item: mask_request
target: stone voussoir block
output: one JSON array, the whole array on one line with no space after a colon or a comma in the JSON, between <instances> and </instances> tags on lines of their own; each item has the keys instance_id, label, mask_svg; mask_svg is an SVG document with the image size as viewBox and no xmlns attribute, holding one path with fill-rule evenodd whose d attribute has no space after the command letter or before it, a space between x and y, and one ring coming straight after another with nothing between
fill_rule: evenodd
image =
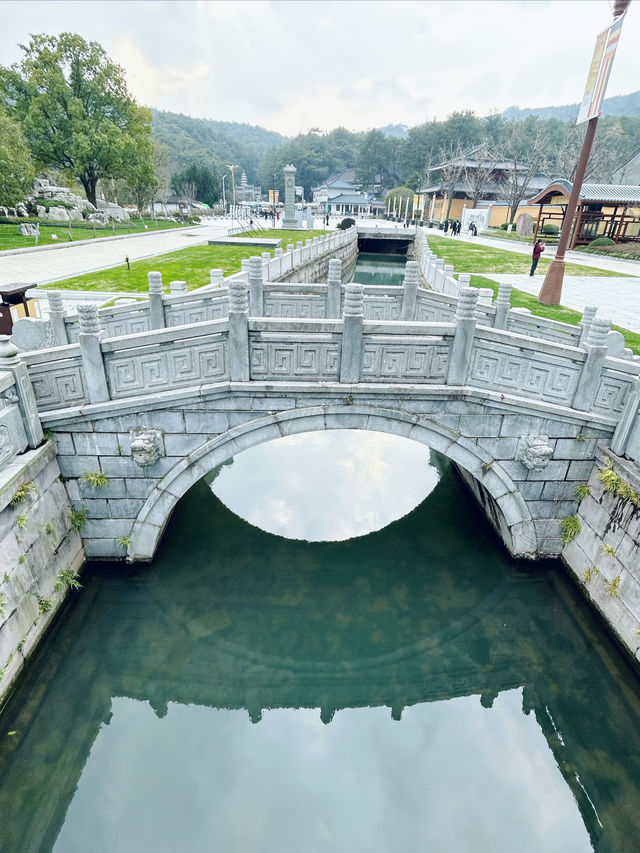
<instances>
[{"instance_id":1,"label":"stone voussoir block","mask_svg":"<svg viewBox=\"0 0 640 853\"><path fill-rule=\"evenodd\" d=\"M590 460L586 460L584 461L573 461L569 462L566 479L571 480L576 480L582 482L588 482L594 463Z\"/></svg>"},{"instance_id":2,"label":"stone voussoir block","mask_svg":"<svg viewBox=\"0 0 640 853\"><path fill-rule=\"evenodd\" d=\"M130 498L125 500L115 499L108 500L108 513L113 518L117 518L134 519L144 504L144 499L134 499Z\"/></svg>"},{"instance_id":3,"label":"stone voussoir block","mask_svg":"<svg viewBox=\"0 0 640 853\"><path fill-rule=\"evenodd\" d=\"M75 456L65 456L59 457L59 465L61 474L66 478L80 478L85 474L98 472L101 470L98 455L77 455Z\"/></svg>"}]
</instances>

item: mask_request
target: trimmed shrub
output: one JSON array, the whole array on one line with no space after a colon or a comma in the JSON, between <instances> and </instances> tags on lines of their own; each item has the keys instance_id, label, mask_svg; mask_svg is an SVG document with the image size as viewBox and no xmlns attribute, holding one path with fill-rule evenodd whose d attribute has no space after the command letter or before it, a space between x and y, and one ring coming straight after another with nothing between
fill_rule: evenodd
<instances>
[{"instance_id":1,"label":"trimmed shrub","mask_svg":"<svg viewBox=\"0 0 640 853\"><path fill-rule=\"evenodd\" d=\"M355 225L355 220L347 217L340 222L337 227L342 230L347 230Z\"/></svg>"},{"instance_id":2,"label":"trimmed shrub","mask_svg":"<svg viewBox=\"0 0 640 853\"><path fill-rule=\"evenodd\" d=\"M508 229L508 223L504 222L506 223L503 223L499 226L501 230L507 231Z\"/></svg>"},{"instance_id":3,"label":"trimmed shrub","mask_svg":"<svg viewBox=\"0 0 640 853\"><path fill-rule=\"evenodd\" d=\"M591 241L588 245L589 248L593 247L610 246L615 245L615 241L610 238L606 237L600 237Z\"/></svg>"},{"instance_id":4,"label":"trimmed shrub","mask_svg":"<svg viewBox=\"0 0 640 853\"><path fill-rule=\"evenodd\" d=\"M557 235L560 229L558 225L554 223L545 223L542 228L542 233L546 235Z\"/></svg>"}]
</instances>

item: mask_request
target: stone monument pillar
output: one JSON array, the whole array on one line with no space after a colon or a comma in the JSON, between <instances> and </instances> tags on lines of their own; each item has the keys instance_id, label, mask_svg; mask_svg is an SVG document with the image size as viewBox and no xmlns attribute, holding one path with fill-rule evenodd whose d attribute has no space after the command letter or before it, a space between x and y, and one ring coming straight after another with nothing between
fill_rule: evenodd
<instances>
[{"instance_id":1,"label":"stone monument pillar","mask_svg":"<svg viewBox=\"0 0 640 853\"><path fill-rule=\"evenodd\" d=\"M293 229L297 229L297 223L295 205L295 181L296 167L291 164L284 166L283 170L285 177L285 210L283 222L283 228L288 230Z\"/></svg>"}]
</instances>

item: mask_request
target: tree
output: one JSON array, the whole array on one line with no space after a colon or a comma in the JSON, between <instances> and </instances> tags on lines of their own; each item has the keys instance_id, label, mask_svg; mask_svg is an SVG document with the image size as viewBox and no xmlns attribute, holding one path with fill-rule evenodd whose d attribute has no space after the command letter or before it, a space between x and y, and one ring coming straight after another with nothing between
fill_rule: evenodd
<instances>
[{"instance_id":1,"label":"tree","mask_svg":"<svg viewBox=\"0 0 640 853\"><path fill-rule=\"evenodd\" d=\"M220 199L221 195L220 183L217 177L206 167L193 164L181 172L174 174L171 179L171 184L175 192L185 195L185 197L190 198L190 196L182 192L183 188L187 185L193 185L194 189L193 200L197 200L212 206Z\"/></svg>"},{"instance_id":2,"label":"tree","mask_svg":"<svg viewBox=\"0 0 640 853\"><path fill-rule=\"evenodd\" d=\"M400 186L394 188L388 192L384 199L384 205L389 207L392 214L394 210L394 202L396 207L396 215L410 216L413 208L413 198L414 194L413 190L405 186Z\"/></svg>"},{"instance_id":3,"label":"tree","mask_svg":"<svg viewBox=\"0 0 640 853\"><path fill-rule=\"evenodd\" d=\"M444 214L444 219L448 219L452 203L456 190L456 186L461 179L465 172L465 156L462 145L459 141L450 141L448 145L441 152L444 156L444 161L440 164L439 169L441 176L442 185L447 194L447 205Z\"/></svg>"},{"instance_id":4,"label":"tree","mask_svg":"<svg viewBox=\"0 0 640 853\"><path fill-rule=\"evenodd\" d=\"M543 137L536 118L532 116L521 122L512 121L503 132L500 144L498 157L503 161L505 180L500 186L499 195L509 204L509 223L513 224L519 205L526 195L531 179L536 173L545 170L543 154Z\"/></svg>"},{"instance_id":5,"label":"tree","mask_svg":"<svg viewBox=\"0 0 640 853\"><path fill-rule=\"evenodd\" d=\"M464 169L464 178L467 194L471 201L471 209L476 208L478 202L494 182L495 176L497 159L495 153L485 145L481 149L472 153L471 159L465 160Z\"/></svg>"},{"instance_id":6,"label":"tree","mask_svg":"<svg viewBox=\"0 0 640 853\"><path fill-rule=\"evenodd\" d=\"M34 177L34 170L29 149L18 124L9 117L4 109L0 108L0 204L7 206L13 206L24 198L30 192Z\"/></svg>"},{"instance_id":7,"label":"tree","mask_svg":"<svg viewBox=\"0 0 640 853\"><path fill-rule=\"evenodd\" d=\"M362 140L358 156L357 174L359 179L364 187L369 187L379 183L383 183L386 176L389 172L389 144L387 139L380 130L372 130L367 132Z\"/></svg>"},{"instance_id":8,"label":"tree","mask_svg":"<svg viewBox=\"0 0 640 853\"><path fill-rule=\"evenodd\" d=\"M83 185L88 201L96 204L96 185L99 180L127 177L131 164L139 166L144 156L150 156L150 147L144 152L151 133L151 113L138 106L127 90L122 68L112 62L98 42L87 42L77 34L64 33L59 36L35 35L27 46L21 46L24 56L21 62L1 70L0 85L5 103L20 122L27 142L37 163L44 167L57 167L72 173Z\"/></svg>"}]
</instances>

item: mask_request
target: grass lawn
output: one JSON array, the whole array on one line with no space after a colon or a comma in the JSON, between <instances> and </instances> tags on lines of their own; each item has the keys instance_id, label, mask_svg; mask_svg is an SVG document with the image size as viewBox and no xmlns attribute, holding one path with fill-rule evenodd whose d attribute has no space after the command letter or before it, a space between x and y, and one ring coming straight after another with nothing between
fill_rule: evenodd
<instances>
[{"instance_id":1,"label":"grass lawn","mask_svg":"<svg viewBox=\"0 0 640 853\"><path fill-rule=\"evenodd\" d=\"M563 306L551 306L538 303L536 297L516 288L512 288L511 295L511 306L529 309L534 315L572 324L577 326L582 316L580 312ZM640 354L640 334L618 326L613 325L612 329L616 330L623 334L627 345L635 354ZM495 297L498 291L498 283L478 275L472 275L470 281L471 286L492 288Z\"/></svg>"},{"instance_id":2,"label":"grass lawn","mask_svg":"<svg viewBox=\"0 0 640 853\"><path fill-rule=\"evenodd\" d=\"M37 246L50 245L70 242L69 231L70 229L73 241L127 234L144 232L146 224L148 231L160 230L185 226L171 221L146 219L146 220L132 219L128 222L110 224L106 226L96 224L95 231L92 225L73 225L69 228L69 223L40 222L40 233ZM19 236L18 231L19 227L18 223L12 224L0 223L0 250L20 248L30 248L36 246L35 237ZM31 219L24 219L23 222L36 222ZM56 235L57 239L52 239L52 235Z\"/></svg>"},{"instance_id":3,"label":"grass lawn","mask_svg":"<svg viewBox=\"0 0 640 853\"><path fill-rule=\"evenodd\" d=\"M492 226L481 235L498 239L503 239L514 242L533 245L533 235L529 237L518 234L515 229L511 232ZM558 235L543 235L538 235L543 239L545 243L553 245L558 243Z\"/></svg>"},{"instance_id":4,"label":"grass lawn","mask_svg":"<svg viewBox=\"0 0 640 853\"><path fill-rule=\"evenodd\" d=\"M448 264L453 264L456 273L497 273L528 274L531 266L531 258L526 255L505 250L452 240L442 237L429 236L428 241L430 249ZM566 262L565 275L626 277L616 272ZM547 270L551 261L542 256L537 269L538 274Z\"/></svg>"},{"instance_id":5,"label":"grass lawn","mask_svg":"<svg viewBox=\"0 0 640 853\"><path fill-rule=\"evenodd\" d=\"M261 253L261 249L240 245L226 245L205 245L195 246L133 262L129 271L125 264L101 271L89 273L55 282L46 286L55 289L64 289L135 292L148 292L147 272L152 271L161 271L166 291L171 280L185 280L190 290L209 283L209 269L222 268L226 276L240 271L242 259ZM285 250L287 242L323 235L325 231L287 231L275 230L255 233L250 236L282 236ZM286 236L292 234L292 240Z\"/></svg>"},{"instance_id":6,"label":"grass lawn","mask_svg":"<svg viewBox=\"0 0 640 853\"><path fill-rule=\"evenodd\" d=\"M330 232L326 230L294 230L272 229L268 229L260 231L253 231L240 235L235 235L239 238L244 236L254 238L281 239L281 248L286 251L287 244L291 243L295 246L298 241L304 242L308 239L318 236L322 236Z\"/></svg>"}]
</instances>

